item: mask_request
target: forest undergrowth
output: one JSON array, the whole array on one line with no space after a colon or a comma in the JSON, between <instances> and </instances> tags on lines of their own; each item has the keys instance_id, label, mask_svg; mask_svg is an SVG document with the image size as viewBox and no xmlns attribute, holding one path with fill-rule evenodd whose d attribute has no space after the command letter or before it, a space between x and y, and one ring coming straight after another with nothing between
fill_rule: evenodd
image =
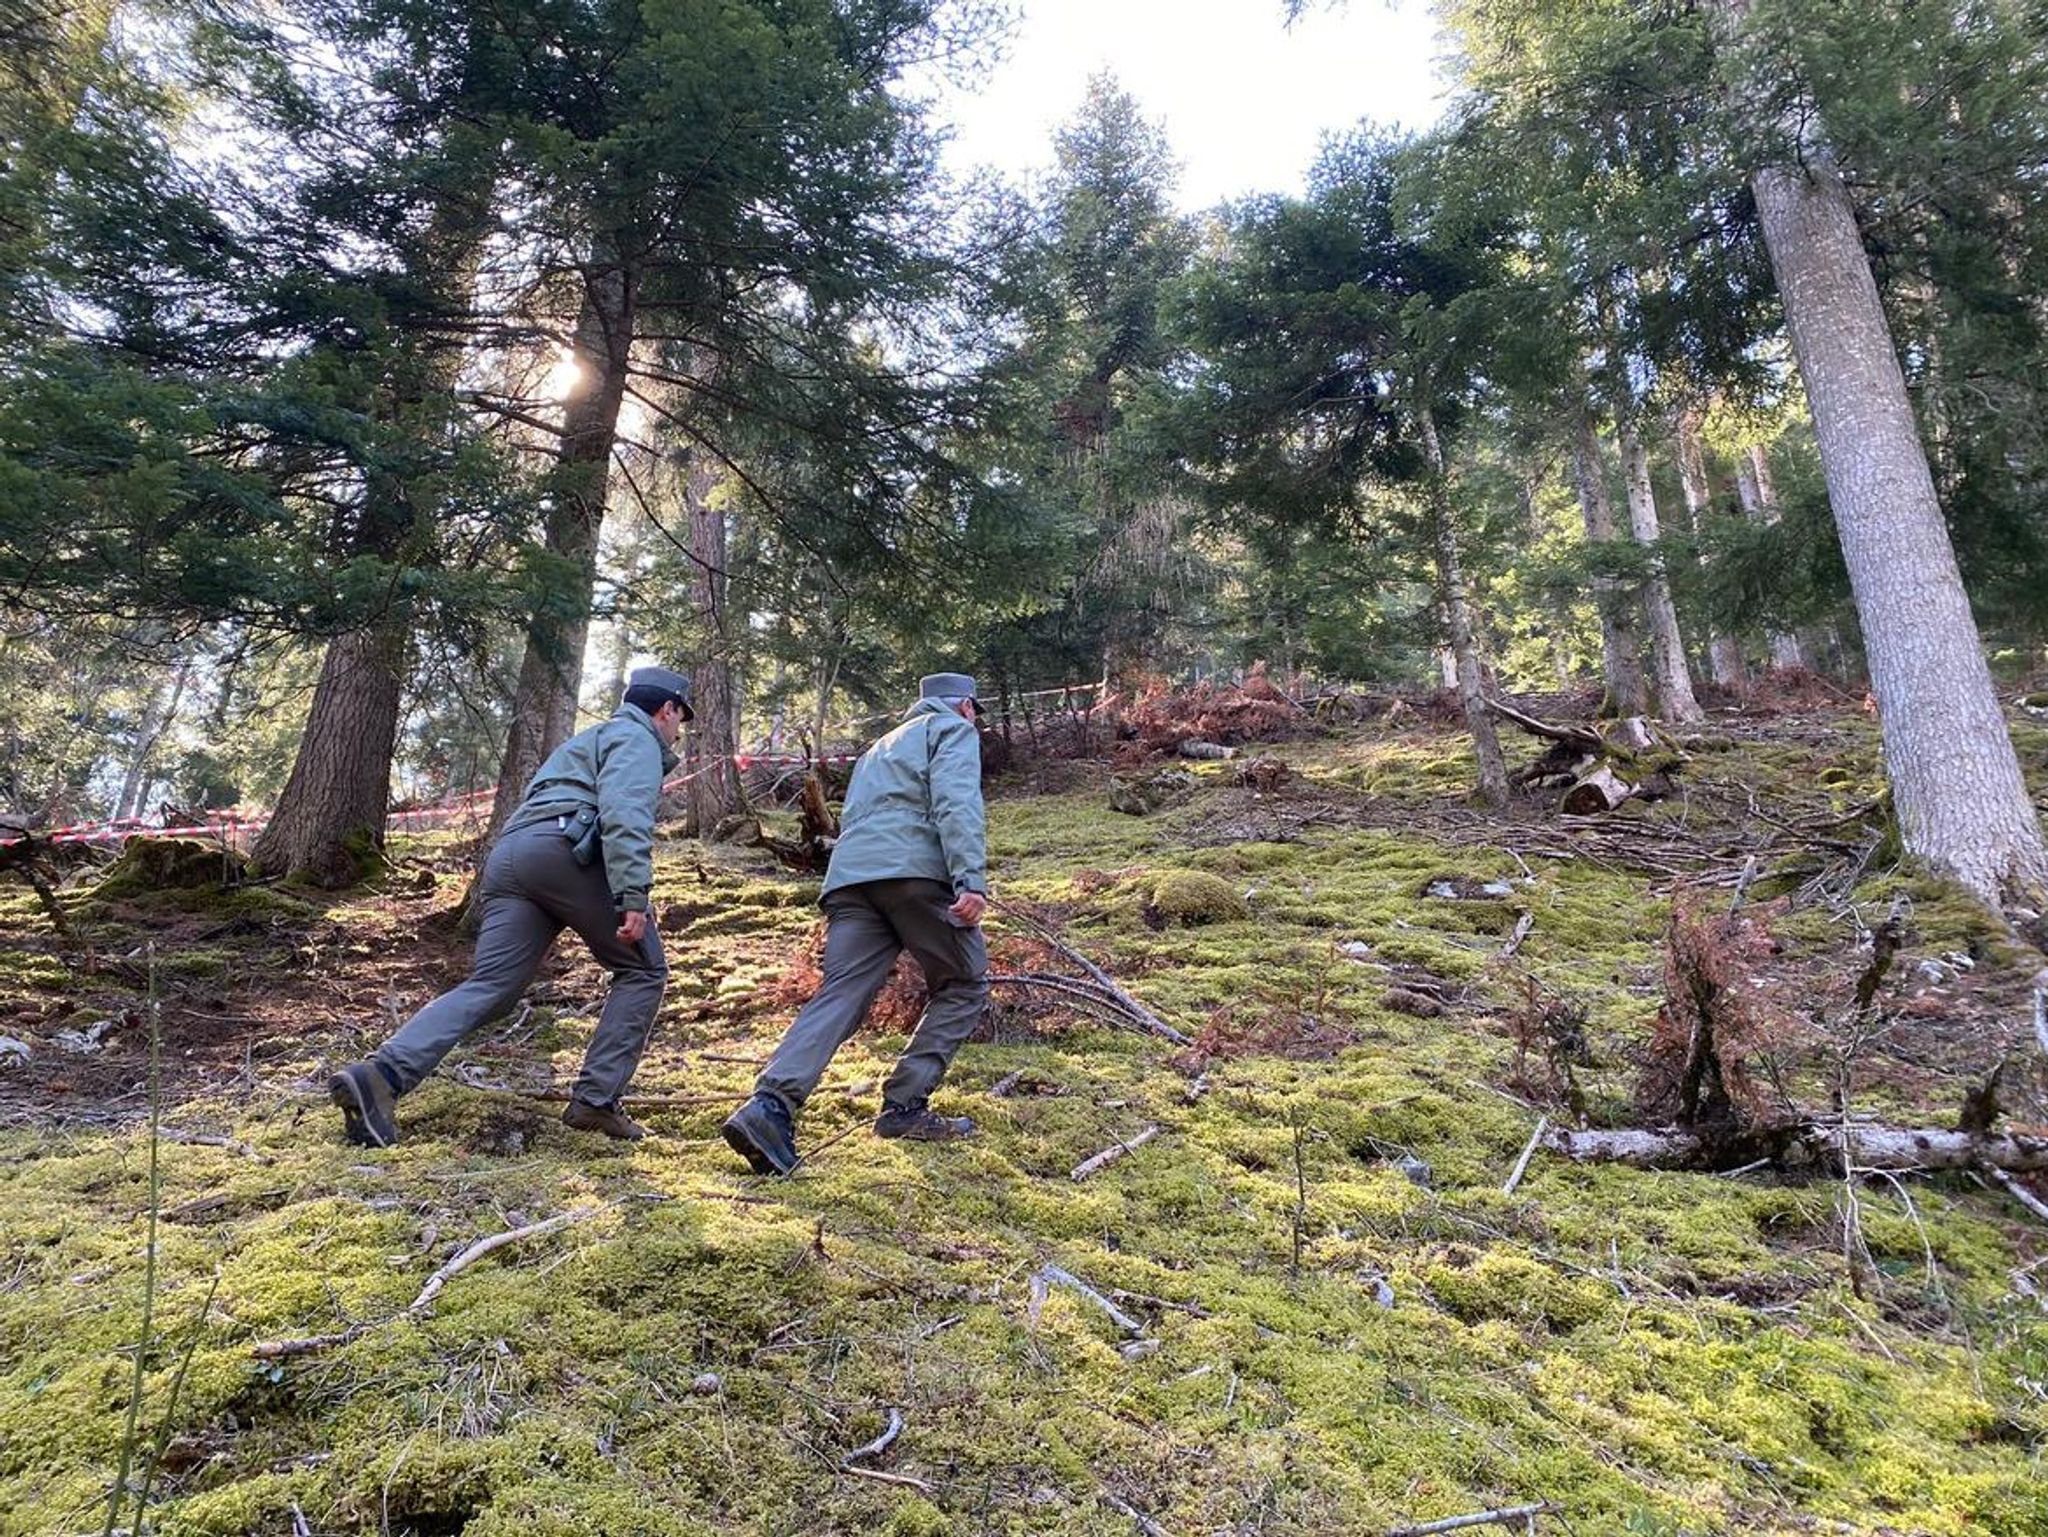
<instances>
[{"instance_id":1,"label":"forest undergrowth","mask_svg":"<svg viewBox=\"0 0 2048 1537\"><path fill-rule=\"evenodd\" d=\"M1650 1125L1675 912L1745 1012L1723 1055L1744 1101L1945 1129L1997 1068L2000 1129L2048 1135L2048 1061L2028 1017L2036 955L1941 883L1900 868L1886 837L1874 725L1845 707L1720 719L1692 746L1678 796L1568 825L1534 792L1498 815L1464 802L1464 739L1429 714L1324 726L1201 764L1149 815L1108 810L1109 764L1022 761L992 791L993 965L1013 978L1071 971L1044 931L1084 954L1193 1044L1123 1028L1086 995L1015 981L939 1096L983 1128L964 1146L883 1144L865 1131L918 1001L907 977L838 1060L800 1128L811 1157L789 1182L750 1177L716 1135L814 975L815 886L753 851L664 844L655 895L674 975L635 1109L656 1135L628 1149L565 1130L556 1117L602 995L603 976L565 944L515 1017L477 1038L402 1107L405 1143L375 1153L344 1145L322 1085L464 967L442 924L468 868L447 837L402 842L371 886L334 897L263 885L71 882L63 937L26 884L0 899L0 1032L29 1053L0 1078L0 1532L100 1532L125 1464L117 1527L173 1534L1365 1533L1530 1504L1540 1533L2048 1533L2048 1223L1977 1173L1871 1174L1770 1166L1707 1173L1578 1164L1531 1142L1539 1127ZM2048 790L2048 729L2021 717L2012 728L2038 798ZM157 1237L151 1318L135 1395L152 1206ZM153 1034L162 1072L154 1183L148 1078ZM531 1231L427 1284L481 1238Z\"/></svg>"}]
</instances>

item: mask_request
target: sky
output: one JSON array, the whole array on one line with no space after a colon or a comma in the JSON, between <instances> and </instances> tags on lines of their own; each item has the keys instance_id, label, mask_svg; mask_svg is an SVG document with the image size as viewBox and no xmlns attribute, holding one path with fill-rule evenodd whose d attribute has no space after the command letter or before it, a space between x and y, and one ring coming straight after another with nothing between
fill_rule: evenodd
<instances>
[{"instance_id":1,"label":"sky","mask_svg":"<svg viewBox=\"0 0 2048 1537\"><path fill-rule=\"evenodd\" d=\"M1107 69L1165 131L1184 168L1177 198L1190 212L1248 192L1299 191L1324 133L1349 129L1364 118L1411 128L1426 127L1440 113L1443 82L1434 62L1439 46L1426 0L1349 0L1348 4L1314 4L1290 27L1281 0L1018 0L1022 15L1001 63L969 93L948 86L936 93L936 115L954 125L947 163L957 171L989 165L1015 178L1050 166L1052 130L1078 108L1089 76Z\"/></svg>"}]
</instances>

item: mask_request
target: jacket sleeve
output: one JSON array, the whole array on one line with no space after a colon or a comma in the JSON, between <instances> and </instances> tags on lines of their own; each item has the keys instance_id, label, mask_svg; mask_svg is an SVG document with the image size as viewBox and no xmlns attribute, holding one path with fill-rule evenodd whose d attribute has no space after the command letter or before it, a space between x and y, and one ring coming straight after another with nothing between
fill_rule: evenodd
<instances>
[{"instance_id":1,"label":"jacket sleeve","mask_svg":"<svg viewBox=\"0 0 2048 1537\"><path fill-rule=\"evenodd\" d=\"M645 910L652 880L653 829L662 776L661 754L651 735L642 729L602 733L599 744L596 788L606 879L619 912Z\"/></svg>"},{"instance_id":2,"label":"jacket sleeve","mask_svg":"<svg viewBox=\"0 0 2048 1537\"><path fill-rule=\"evenodd\" d=\"M981 790L979 733L972 724L957 716L949 719L933 718L929 765L929 802L932 819L956 894L967 891L986 893L985 809Z\"/></svg>"}]
</instances>

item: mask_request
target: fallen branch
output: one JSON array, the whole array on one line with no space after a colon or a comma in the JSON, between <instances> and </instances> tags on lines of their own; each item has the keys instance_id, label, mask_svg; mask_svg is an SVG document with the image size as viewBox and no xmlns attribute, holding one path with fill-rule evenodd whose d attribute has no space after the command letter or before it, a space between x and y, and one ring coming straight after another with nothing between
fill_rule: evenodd
<instances>
[{"instance_id":1,"label":"fallen branch","mask_svg":"<svg viewBox=\"0 0 2048 1537\"><path fill-rule=\"evenodd\" d=\"M842 1466L838 1471L847 1475L914 1489L928 1495L932 1492L932 1486L927 1482L907 1475L891 1473L881 1470L849 1466Z\"/></svg>"},{"instance_id":2,"label":"fallen branch","mask_svg":"<svg viewBox=\"0 0 2048 1537\"><path fill-rule=\"evenodd\" d=\"M1616 1162L1644 1168L1720 1171L1763 1158L1778 1164L1799 1153L1841 1166L1845 1161L1861 1169L1984 1169L2024 1172L2048 1170L2048 1139L2006 1135L1996 1136L1929 1128L1900 1128L1868 1123L1797 1121L1713 1141L1686 1131L1633 1129L1574 1131L1556 1127L1546 1134L1544 1145L1578 1162Z\"/></svg>"},{"instance_id":3,"label":"fallen branch","mask_svg":"<svg viewBox=\"0 0 2048 1537\"><path fill-rule=\"evenodd\" d=\"M1170 1533L1157 1522L1120 1497L1104 1488L1101 1492L1101 1498L1119 1512L1135 1522L1144 1537L1171 1537Z\"/></svg>"},{"instance_id":4,"label":"fallen branch","mask_svg":"<svg viewBox=\"0 0 2048 1537\"><path fill-rule=\"evenodd\" d=\"M1157 1136L1161 1128L1151 1124L1126 1141L1119 1142L1089 1157L1071 1171L1071 1179L1077 1183L1086 1179Z\"/></svg>"},{"instance_id":5,"label":"fallen branch","mask_svg":"<svg viewBox=\"0 0 2048 1537\"><path fill-rule=\"evenodd\" d=\"M848 1467L852 1464L881 1454L900 1436L904 1427L904 1416L898 1408L891 1406L886 1410L886 1422L882 1433L872 1441L850 1451L842 1459L842 1467Z\"/></svg>"},{"instance_id":6,"label":"fallen branch","mask_svg":"<svg viewBox=\"0 0 2048 1537\"><path fill-rule=\"evenodd\" d=\"M1987 1171L1990 1179L2036 1216L2044 1221L2048 1221L2048 1202L2044 1202L2002 1169L1993 1167Z\"/></svg>"},{"instance_id":7,"label":"fallen branch","mask_svg":"<svg viewBox=\"0 0 2048 1537\"><path fill-rule=\"evenodd\" d=\"M259 1343L250 1348L255 1359L270 1360L305 1354L350 1342L372 1331L404 1318L423 1315L451 1279L487 1255L509 1245L553 1233L607 1211L613 1202L563 1213L540 1222L485 1237L474 1242L430 1275L413 1301L399 1313L375 1322L358 1324L333 1334Z\"/></svg>"},{"instance_id":8,"label":"fallen branch","mask_svg":"<svg viewBox=\"0 0 2048 1537\"><path fill-rule=\"evenodd\" d=\"M1540 1116L1537 1126L1523 1149L1503 1187L1503 1194L1512 1194L1523 1178L1531 1158L1541 1142L1549 1124L1547 1116Z\"/></svg>"},{"instance_id":9,"label":"fallen branch","mask_svg":"<svg viewBox=\"0 0 2048 1537\"><path fill-rule=\"evenodd\" d=\"M1122 1311L1106 1296L1061 1267L1048 1263L1038 1273L1038 1278L1048 1283L1063 1285L1089 1300L1102 1310L1120 1330L1135 1339L1143 1337L1145 1332L1143 1325Z\"/></svg>"},{"instance_id":10,"label":"fallen branch","mask_svg":"<svg viewBox=\"0 0 2048 1537\"><path fill-rule=\"evenodd\" d=\"M1533 929L1535 922L1534 911L1525 911L1517 919L1509 936L1499 952L1499 959L1509 959L1515 956Z\"/></svg>"},{"instance_id":11,"label":"fallen branch","mask_svg":"<svg viewBox=\"0 0 2048 1537\"><path fill-rule=\"evenodd\" d=\"M1533 1531L1536 1518L1550 1511L1553 1507L1546 1501L1519 1506L1497 1508L1389 1530L1385 1537L1425 1537L1482 1525L1524 1523Z\"/></svg>"},{"instance_id":12,"label":"fallen branch","mask_svg":"<svg viewBox=\"0 0 2048 1537\"><path fill-rule=\"evenodd\" d=\"M1001 912L1029 929L1044 943L1058 954L1078 966L1123 1009L1148 1030L1180 1046L1193 1045L1191 1038L1169 1024L1126 991L1102 968L1082 954L1057 934L1050 925L1010 903L994 903Z\"/></svg>"}]
</instances>

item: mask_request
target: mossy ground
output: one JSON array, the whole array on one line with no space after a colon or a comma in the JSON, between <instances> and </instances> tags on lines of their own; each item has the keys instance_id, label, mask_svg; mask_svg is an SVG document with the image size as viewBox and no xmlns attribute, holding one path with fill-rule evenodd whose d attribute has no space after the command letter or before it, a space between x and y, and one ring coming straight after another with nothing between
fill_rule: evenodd
<instances>
[{"instance_id":1,"label":"mossy ground","mask_svg":"<svg viewBox=\"0 0 2048 1537\"><path fill-rule=\"evenodd\" d=\"M1839 1184L1584 1168L1539 1155L1513 1196L1501 1192L1543 1093L1504 1023L1531 983L1584 1012L1588 1101L1618 1115L1658 1001L1667 897L1653 877L1430 836L1428 814L1463 785L1455 735L1418 729L1286 745L1303 797L1347 797L1384 816L1300 820L1206 768L1193 801L1144 819L1107 813L1101 784L992 803L992 862L1003 892L1063 918L1068 936L1211 1049L1195 1055L1068 1017L1054 1034L1013 1023L962 1054L940 1100L984 1127L964 1146L885 1144L863 1132L899 1035L860 1035L841 1054L801 1128L817 1157L787 1183L748 1177L715 1135L720 1107L647 1110L656 1138L626 1149L564 1130L550 1106L473 1083L541 1087L573 1074L603 979L565 947L522 1017L469 1047L403 1106L405 1144L377 1153L344 1146L320 1085L461 968L463 952L426 925L459 888L459 866L427 843L398 849L383 889L322 906L243 891L222 911L72 901L95 962L41 935L33 899L6 899L0 1029L38 1040L76 1013L125 1012L107 1055L13 1084L0 1158L0 1532L97 1532L119 1452L141 1293L149 1144L139 1120L144 978L128 951L155 935L173 1131L237 1143L163 1142L158 1304L142 1430L166 1445L148 1523L165 1534L316 1533L1131 1533L1121 1500L1173 1532L1348 1533L1540 1498L1576 1533L2048 1532L2048 1320L2047 1234L2004 1197L1957 1178L1864 1186L1858 1226L1876 1272L1852 1285ZM788 1016L781 980L813 931L812 886L730 854L670 846L660 864L674 982L640 1085L647 1093L737 1100ZM1808 785L1820 755L1862 784L1875 762L1869 731L1853 720L1736 743L1702 778ZM250 1345L396 1317L436 1266L480 1235L595 1206L589 1221L495 1254L452 1280L433 1309L314 1355L259 1362ZM1781 981L1823 1001L1856 968L1839 914L1781 913ZM1068 1290L1033 1308L1031 1277L1048 1260L1115 1294L1159 1348L1127 1360L1110 1320ZM1925 882L1908 963L1969 947L1977 919ZM1984 962L1937 987L1909 975L1898 1001L1937 992L1958 1025L2000 985L1996 936L1975 936ZM1868 1091L1945 1123L1953 1075L1874 1074ZM1082 1184L1068 1177L1080 1160L1152 1123L1160 1136ZM896 1408L905 1431L863 1478L840 1465ZM1193 874L1200 922L1158 921L1158 893ZM1447 1005L1432 1019L1387 1006L1390 983L1424 987ZM1443 875L1507 884L1509 896L1427 897ZM1912 877L1877 872L1853 896L1877 915ZM1512 965L1496 955L1520 911L1537 919ZM1019 1067L1037 1092L991 1098L989 1086Z\"/></svg>"}]
</instances>

